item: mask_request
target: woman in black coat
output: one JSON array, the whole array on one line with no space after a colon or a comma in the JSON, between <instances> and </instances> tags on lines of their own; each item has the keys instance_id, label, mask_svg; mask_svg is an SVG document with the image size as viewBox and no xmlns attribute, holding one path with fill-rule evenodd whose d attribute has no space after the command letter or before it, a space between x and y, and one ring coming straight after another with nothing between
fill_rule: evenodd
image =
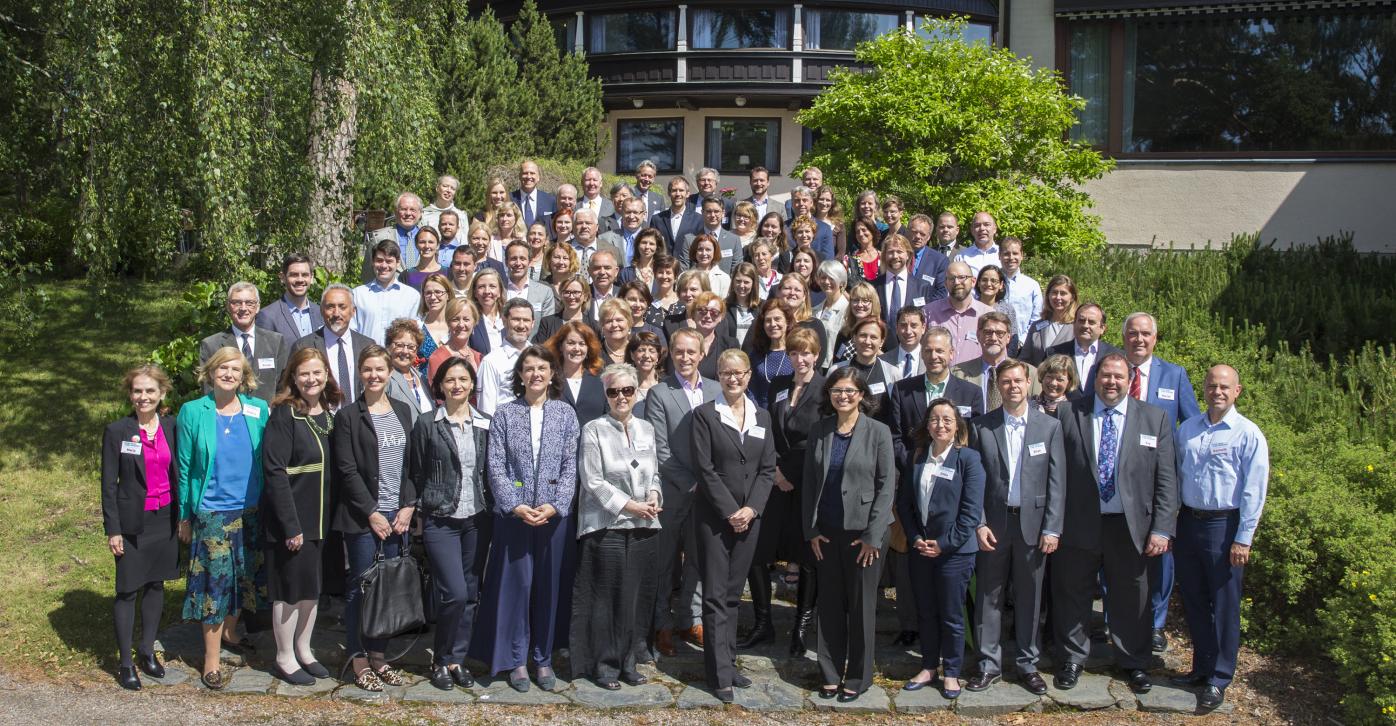
<instances>
[{"instance_id":1,"label":"woman in black coat","mask_svg":"<svg viewBox=\"0 0 1396 726\"><path fill-rule=\"evenodd\" d=\"M776 455L770 431L770 416L745 396L752 369L748 357L738 349L725 350L717 359L717 373L723 396L694 409L692 427L692 459L699 473L694 509L698 562L703 587L702 606L705 668L708 684L720 702L732 703L734 687L749 687L752 681L736 671L736 634L738 605L755 550L759 529L759 517L765 507L774 476Z\"/></svg>"},{"instance_id":2,"label":"woman in black coat","mask_svg":"<svg viewBox=\"0 0 1396 726\"><path fill-rule=\"evenodd\" d=\"M101 500L104 531L116 565L116 595L113 614L120 661L117 682L124 688L137 691L142 687L131 656L137 595L141 596L142 636L138 659L140 670L153 678L163 678L166 672L153 651L163 607L163 581L179 577L177 526L178 517L175 419L159 414L158 409L171 387L169 378L160 367L146 363L127 372L122 384L135 412L108 425L104 431L101 462Z\"/></svg>"},{"instance_id":3,"label":"woman in black coat","mask_svg":"<svg viewBox=\"0 0 1396 726\"><path fill-rule=\"evenodd\" d=\"M329 678L329 671L316 660L310 646L322 581L323 543L329 533L329 518L333 506L331 436L333 425L331 410L341 404L342 394L330 373L325 351L307 346L293 354L284 370L263 437L262 458L264 485L261 501L269 591L277 652L272 674L294 685L312 685L317 678Z\"/></svg>"},{"instance_id":4,"label":"woman in black coat","mask_svg":"<svg viewBox=\"0 0 1396 726\"><path fill-rule=\"evenodd\" d=\"M407 475L406 452L411 426L411 409L406 403L388 398L386 391L391 369L388 350L373 344L359 354L358 369L363 385L362 395L352 404L339 409L334 419L333 457L340 487L332 526L344 535L351 579L346 598L345 625L347 646L357 686L366 691L380 692L387 685L404 685L407 681L385 661L386 640L361 638L361 575L369 568L380 549L387 558L400 556L417 502L417 492Z\"/></svg>"}]
</instances>

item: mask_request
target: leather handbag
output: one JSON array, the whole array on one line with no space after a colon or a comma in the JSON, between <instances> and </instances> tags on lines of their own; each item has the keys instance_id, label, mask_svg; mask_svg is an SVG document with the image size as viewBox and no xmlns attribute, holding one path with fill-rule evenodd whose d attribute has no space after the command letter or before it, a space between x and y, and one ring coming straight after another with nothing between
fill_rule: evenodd
<instances>
[{"instance_id":1,"label":"leather handbag","mask_svg":"<svg viewBox=\"0 0 1396 726\"><path fill-rule=\"evenodd\" d=\"M381 540L374 561L361 575L361 634L366 639L386 639L421 628L426 623L423 607L423 574L415 558L411 556L405 532L401 556L386 559Z\"/></svg>"}]
</instances>

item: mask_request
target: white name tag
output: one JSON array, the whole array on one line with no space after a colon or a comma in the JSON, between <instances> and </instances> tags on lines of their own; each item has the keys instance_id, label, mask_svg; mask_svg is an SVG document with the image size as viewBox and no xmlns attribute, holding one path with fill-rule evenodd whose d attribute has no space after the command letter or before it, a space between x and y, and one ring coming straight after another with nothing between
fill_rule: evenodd
<instances>
[{"instance_id":1,"label":"white name tag","mask_svg":"<svg viewBox=\"0 0 1396 726\"><path fill-rule=\"evenodd\" d=\"M733 252L731 249L723 248L720 252L720 256L723 258L728 258L732 256Z\"/></svg>"},{"instance_id":2,"label":"white name tag","mask_svg":"<svg viewBox=\"0 0 1396 726\"><path fill-rule=\"evenodd\" d=\"M1030 443L1028 448L1030 456L1038 456L1046 453L1045 443Z\"/></svg>"},{"instance_id":3,"label":"white name tag","mask_svg":"<svg viewBox=\"0 0 1396 726\"><path fill-rule=\"evenodd\" d=\"M134 441L122 441L120 449L120 453L126 455L142 455L142 444Z\"/></svg>"},{"instance_id":4,"label":"white name tag","mask_svg":"<svg viewBox=\"0 0 1396 726\"><path fill-rule=\"evenodd\" d=\"M924 297L916 297L912 299L912 304L917 307L921 307L925 305Z\"/></svg>"},{"instance_id":5,"label":"white name tag","mask_svg":"<svg viewBox=\"0 0 1396 726\"><path fill-rule=\"evenodd\" d=\"M787 390L783 390L776 395L775 399L775 403L779 403L782 401L788 400L790 396L790 392L787 388Z\"/></svg>"},{"instance_id":6,"label":"white name tag","mask_svg":"<svg viewBox=\"0 0 1396 726\"><path fill-rule=\"evenodd\" d=\"M833 316L833 311L825 310L820 313L818 317L822 320L825 321L831 320Z\"/></svg>"},{"instance_id":7,"label":"white name tag","mask_svg":"<svg viewBox=\"0 0 1396 726\"><path fill-rule=\"evenodd\" d=\"M934 284L935 281L933 276L929 275L921 275L921 279L922 279L930 283Z\"/></svg>"},{"instance_id":8,"label":"white name tag","mask_svg":"<svg viewBox=\"0 0 1396 726\"><path fill-rule=\"evenodd\" d=\"M971 413L971 406L955 406L962 417L969 417Z\"/></svg>"},{"instance_id":9,"label":"white name tag","mask_svg":"<svg viewBox=\"0 0 1396 726\"><path fill-rule=\"evenodd\" d=\"M766 431L764 427L754 425L746 432L751 436L757 439L765 439Z\"/></svg>"},{"instance_id":10,"label":"white name tag","mask_svg":"<svg viewBox=\"0 0 1396 726\"><path fill-rule=\"evenodd\" d=\"M484 430L489 430L490 426L490 421L486 419L472 419L472 425L476 428Z\"/></svg>"},{"instance_id":11,"label":"white name tag","mask_svg":"<svg viewBox=\"0 0 1396 726\"><path fill-rule=\"evenodd\" d=\"M950 480L954 478L955 474L955 470L952 468L944 466L939 466L935 478Z\"/></svg>"},{"instance_id":12,"label":"white name tag","mask_svg":"<svg viewBox=\"0 0 1396 726\"><path fill-rule=\"evenodd\" d=\"M1175 390L1170 388L1157 388L1158 399L1162 400L1173 401L1176 397Z\"/></svg>"},{"instance_id":13,"label":"white name tag","mask_svg":"<svg viewBox=\"0 0 1396 726\"><path fill-rule=\"evenodd\" d=\"M275 366L275 359L263 357L264 358L258 358L257 363L259 370L264 370L273 369Z\"/></svg>"},{"instance_id":14,"label":"white name tag","mask_svg":"<svg viewBox=\"0 0 1396 726\"><path fill-rule=\"evenodd\" d=\"M884 393L886 389L885 383L880 382L869 385L869 390L872 395L880 395Z\"/></svg>"},{"instance_id":15,"label":"white name tag","mask_svg":"<svg viewBox=\"0 0 1396 726\"><path fill-rule=\"evenodd\" d=\"M978 342L976 333L971 331L967 331L964 336L965 340L974 342Z\"/></svg>"},{"instance_id":16,"label":"white name tag","mask_svg":"<svg viewBox=\"0 0 1396 726\"><path fill-rule=\"evenodd\" d=\"M1157 448L1157 436L1141 434L1139 438L1139 445L1148 448Z\"/></svg>"},{"instance_id":17,"label":"white name tag","mask_svg":"<svg viewBox=\"0 0 1396 726\"><path fill-rule=\"evenodd\" d=\"M261 415L261 410L253 406L244 406L243 411L244 415L253 419L260 419Z\"/></svg>"},{"instance_id":18,"label":"white name tag","mask_svg":"<svg viewBox=\"0 0 1396 726\"><path fill-rule=\"evenodd\" d=\"M1230 450L1229 444L1222 443L1224 444L1213 444L1210 448L1210 454L1214 456L1226 456Z\"/></svg>"},{"instance_id":19,"label":"white name tag","mask_svg":"<svg viewBox=\"0 0 1396 726\"><path fill-rule=\"evenodd\" d=\"M635 446L637 452L645 452L650 451L654 448L652 443L637 443L636 448Z\"/></svg>"}]
</instances>

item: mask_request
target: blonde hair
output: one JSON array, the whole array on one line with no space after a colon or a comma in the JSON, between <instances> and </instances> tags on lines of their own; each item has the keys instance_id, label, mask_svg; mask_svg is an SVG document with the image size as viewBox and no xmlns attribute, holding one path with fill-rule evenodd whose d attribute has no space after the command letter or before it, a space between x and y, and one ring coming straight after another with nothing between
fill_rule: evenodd
<instances>
[{"instance_id":1,"label":"blonde hair","mask_svg":"<svg viewBox=\"0 0 1396 726\"><path fill-rule=\"evenodd\" d=\"M198 370L198 383L213 387L213 374L218 368L227 363L234 360L240 361L242 366L242 379L237 390L241 392L250 392L258 386L258 380L251 364L238 348L231 346L225 346L215 351Z\"/></svg>"}]
</instances>

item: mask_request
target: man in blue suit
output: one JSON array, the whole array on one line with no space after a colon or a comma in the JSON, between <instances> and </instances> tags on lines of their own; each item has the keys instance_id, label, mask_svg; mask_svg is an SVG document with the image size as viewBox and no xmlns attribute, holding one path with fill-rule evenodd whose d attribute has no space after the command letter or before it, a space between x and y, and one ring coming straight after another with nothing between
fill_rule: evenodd
<instances>
[{"instance_id":1,"label":"man in blue suit","mask_svg":"<svg viewBox=\"0 0 1396 726\"><path fill-rule=\"evenodd\" d=\"M911 268L913 275L925 281L931 289L928 300L940 299L946 296L946 272L949 265L949 259L930 244L934 229L934 224L930 217L924 214L917 214L912 216L906 225L912 256Z\"/></svg>"},{"instance_id":2,"label":"man in blue suit","mask_svg":"<svg viewBox=\"0 0 1396 726\"><path fill-rule=\"evenodd\" d=\"M872 282L884 312L884 319L890 330L895 330L899 311L907 307L922 309L930 299L932 287L922 279L912 276L908 263L910 259L909 242L900 235L893 235L886 240L883 245L881 274ZM883 347L886 352L899 344L895 337L890 336Z\"/></svg>"},{"instance_id":3,"label":"man in blue suit","mask_svg":"<svg viewBox=\"0 0 1396 726\"><path fill-rule=\"evenodd\" d=\"M318 307L309 301L308 292L314 278L312 260L304 253L290 252L283 259L280 276L285 291L282 298L263 308L256 315L256 326L276 332L287 341L296 341L322 326L324 322Z\"/></svg>"},{"instance_id":4,"label":"man in blue suit","mask_svg":"<svg viewBox=\"0 0 1396 726\"><path fill-rule=\"evenodd\" d=\"M703 228L703 221L698 210L689 205L689 184L683 176L676 176L670 179L667 189L670 202L669 208L655 214L650 218L648 226L659 231L667 246L667 252L676 257L680 257L678 249L687 235L695 234Z\"/></svg>"},{"instance_id":5,"label":"man in blue suit","mask_svg":"<svg viewBox=\"0 0 1396 726\"><path fill-rule=\"evenodd\" d=\"M522 213L522 221L525 229L535 221L541 221L551 227L551 216L556 212L557 206L556 198L553 194L543 191L537 187L540 177L539 165L529 159L520 164L520 188L510 192L511 199L519 206Z\"/></svg>"},{"instance_id":6,"label":"man in blue suit","mask_svg":"<svg viewBox=\"0 0 1396 726\"><path fill-rule=\"evenodd\" d=\"M1157 340L1157 324L1153 316L1145 312L1135 312L1126 317L1123 327L1124 352L1130 367L1129 396L1153 404L1164 411L1170 428L1176 430L1177 426L1200 413L1193 387L1185 369L1153 355ZM1151 646L1154 652L1163 652L1168 645L1164 630L1169 602L1175 579L1174 557L1171 551L1149 561L1150 603L1153 616Z\"/></svg>"},{"instance_id":7,"label":"man in blue suit","mask_svg":"<svg viewBox=\"0 0 1396 726\"><path fill-rule=\"evenodd\" d=\"M810 245L820 256L821 260L827 260L833 258L835 251L833 231L831 226L826 222L815 219L815 236ZM789 221L797 219L802 216L810 216L813 220L813 211L814 203L813 192L807 188L802 186L794 188L791 192L790 207L792 216ZM787 236L793 238L792 234L787 223Z\"/></svg>"}]
</instances>

